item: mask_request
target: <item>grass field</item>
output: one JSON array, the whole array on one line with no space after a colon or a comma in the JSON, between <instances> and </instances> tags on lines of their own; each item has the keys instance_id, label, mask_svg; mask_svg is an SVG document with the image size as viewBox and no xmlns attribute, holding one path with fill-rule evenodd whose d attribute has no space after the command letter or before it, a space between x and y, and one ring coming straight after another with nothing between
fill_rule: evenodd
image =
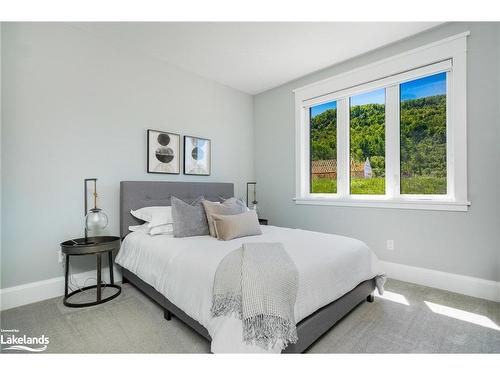
<instances>
[{"instance_id":1,"label":"grass field","mask_svg":"<svg viewBox=\"0 0 500 375\"><path fill-rule=\"evenodd\" d=\"M446 178L442 177L436 177L416 176L414 177L403 178L401 181L401 194L446 194ZM376 195L385 193L385 180L382 176L369 179L359 178L355 178L351 180L351 194L371 194ZM325 178L313 178L311 193L337 193L337 185L336 180Z\"/></svg>"}]
</instances>

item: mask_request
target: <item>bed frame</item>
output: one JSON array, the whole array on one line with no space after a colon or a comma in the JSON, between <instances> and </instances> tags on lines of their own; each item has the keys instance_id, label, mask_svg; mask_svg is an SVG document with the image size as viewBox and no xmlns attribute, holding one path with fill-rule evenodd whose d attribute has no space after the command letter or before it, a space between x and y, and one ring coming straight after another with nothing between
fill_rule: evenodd
<instances>
[{"instance_id":1,"label":"bed frame","mask_svg":"<svg viewBox=\"0 0 500 375\"><path fill-rule=\"evenodd\" d=\"M162 181L121 181L120 186L120 233L122 239L129 233L128 226L143 223L130 214L130 210L148 206L169 206L171 196L175 196L186 200L193 199L203 195L208 200L217 201L221 197L228 198L234 196L234 185L229 183L168 182ZM346 315L359 304L366 300L372 303L374 299L375 279L370 279L361 283L352 290L333 302L323 307L297 323L298 342L287 346L283 353L302 353ZM165 320L170 320L174 316L192 328L207 340L212 341L208 331L198 322L172 303L152 286L127 269L122 268L123 283L130 283L162 307L164 311Z\"/></svg>"}]
</instances>

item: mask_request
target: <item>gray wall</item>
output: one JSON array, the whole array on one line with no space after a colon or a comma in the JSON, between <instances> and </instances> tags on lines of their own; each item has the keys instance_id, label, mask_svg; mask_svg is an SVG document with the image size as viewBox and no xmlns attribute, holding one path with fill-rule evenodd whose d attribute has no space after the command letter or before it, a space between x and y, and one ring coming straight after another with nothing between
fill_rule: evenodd
<instances>
[{"instance_id":1,"label":"gray wall","mask_svg":"<svg viewBox=\"0 0 500 375\"><path fill-rule=\"evenodd\" d=\"M57 252L61 241L83 235L83 178L97 177L102 206L108 213L110 220L107 233L119 234L119 180L183 180L234 182L237 196L244 196L245 182L254 179L253 152L253 108L251 96L190 74L122 47L109 44L69 24L8 23L2 25L2 166L2 206L3 214L1 266L1 288L62 276L62 266L58 263ZM211 138L213 149L213 168L211 177L155 175L146 173L146 132L149 128ZM93 265L83 260L74 266L74 272L86 270Z\"/></svg>"},{"instance_id":2,"label":"gray wall","mask_svg":"<svg viewBox=\"0 0 500 375\"><path fill-rule=\"evenodd\" d=\"M255 147L255 163L259 205L262 215L270 219L273 224L335 233L356 237L368 243L382 260L420 267L499 281L500 223L500 138L499 133L500 105L499 84L500 24L476 23L462 24L448 24L357 58L345 62L258 95L254 99ZM472 205L467 213L453 212L295 205L292 199L295 193L294 109L292 89L338 74L412 48L470 29L468 60L468 183L469 195ZM385 250L385 239L395 239L395 251Z\"/></svg>"}]
</instances>

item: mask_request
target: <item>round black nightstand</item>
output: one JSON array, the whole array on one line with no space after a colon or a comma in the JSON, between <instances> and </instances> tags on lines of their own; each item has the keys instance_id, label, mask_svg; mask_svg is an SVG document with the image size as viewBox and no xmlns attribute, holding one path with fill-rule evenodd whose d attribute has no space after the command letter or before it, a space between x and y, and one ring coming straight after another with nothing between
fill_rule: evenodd
<instances>
[{"instance_id":1,"label":"round black nightstand","mask_svg":"<svg viewBox=\"0 0 500 375\"><path fill-rule=\"evenodd\" d=\"M120 238L115 236L100 236L96 237L80 238L66 241L61 243L61 248L66 257L65 280L65 292L63 302L67 307L85 307L97 305L113 299L121 293L121 286L114 284L112 250L118 250L120 246ZM70 256L81 256L84 255L96 255L97 259L97 284L85 287L68 293L69 261ZM67 301L72 296L83 291L96 288L97 290L97 297L95 302L79 303L73 303ZM102 284L101 275L101 258L102 254L108 252L110 284ZM103 286L113 288L117 290L114 294L103 299L101 297L101 290Z\"/></svg>"}]
</instances>

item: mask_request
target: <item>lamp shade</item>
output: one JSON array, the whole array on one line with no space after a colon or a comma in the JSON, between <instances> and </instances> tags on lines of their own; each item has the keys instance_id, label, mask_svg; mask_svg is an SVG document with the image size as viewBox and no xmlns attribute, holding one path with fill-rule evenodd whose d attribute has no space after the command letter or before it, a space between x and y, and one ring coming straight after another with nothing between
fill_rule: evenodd
<instances>
[{"instance_id":1,"label":"lamp shade","mask_svg":"<svg viewBox=\"0 0 500 375\"><path fill-rule=\"evenodd\" d=\"M107 226L108 222L108 217L102 209L96 208L92 208L87 214L85 218L85 226L88 231L91 231L103 229Z\"/></svg>"}]
</instances>

